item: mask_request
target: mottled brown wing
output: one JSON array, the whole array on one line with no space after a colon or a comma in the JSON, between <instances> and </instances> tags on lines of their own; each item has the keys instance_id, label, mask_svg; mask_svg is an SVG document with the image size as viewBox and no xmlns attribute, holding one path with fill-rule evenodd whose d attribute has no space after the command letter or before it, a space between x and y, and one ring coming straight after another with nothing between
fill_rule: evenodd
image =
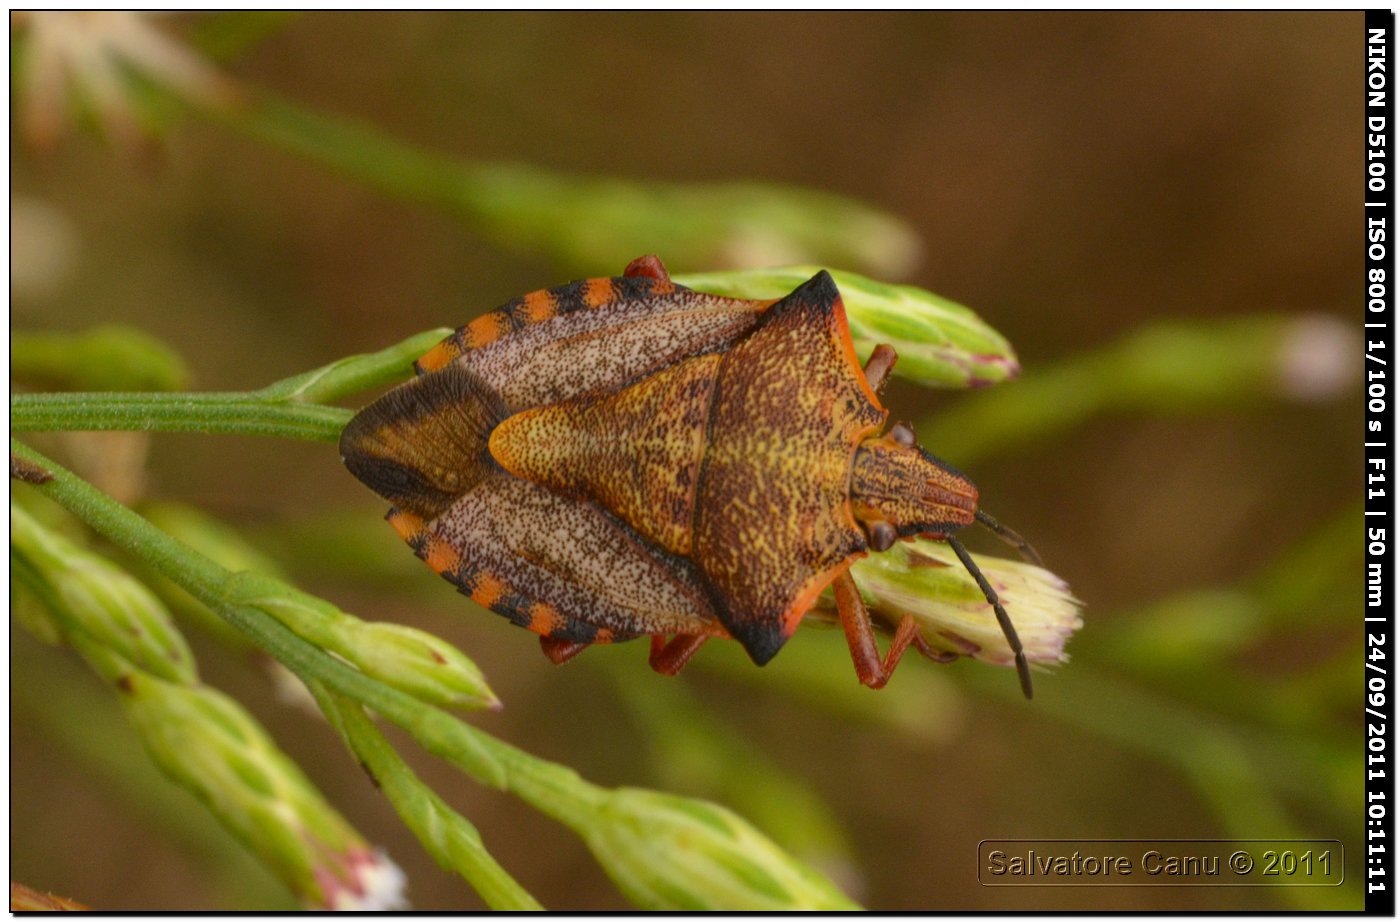
<instances>
[{"instance_id":1,"label":"mottled brown wing","mask_svg":"<svg viewBox=\"0 0 1400 922\"><path fill-rule=\"evenodd\" d=\"M479 603L541 635L572 642L606 643L644 634L725 634L698 575L690 563L655 549L609 515L591 504L565 499L502 471L483 479L436 518L426 521L407 512L391 511L389 521L429 566Z\"/></svg>"},{"instance_id":2,"label":"mottled brown wing","mask_svg":"<svg viewBox=\"0 0 1400 922\"><path fill-rule=\"evenodd\" d=\"M713 589L718 616L759 665L775 655L822 589L857 555L866 551L867 540L848 509L852 459L860 441L884 422L886 413L867 385L853 349L839 293L829 275L823 271L770 309L752 335L726 352L716 381L709 448L701 468L693 556Z\"/></svg>"},{"instance_id":3,"label":"mottled brown wing","mask_svg":"<svg viewBox=\"0 0 1400 922\"><path fill-rule=\"evenodd\" d=\"M689 356L723 350L752 329L771 302L731 299L700 293L663 279L627 276L583 280L556 288L533 292L469 323L422 357L415 366L424 375L460 362L502 398L510 413L588 395L605 393Z\"/></svg>"},{"instance_id":4,"label":"mottled brown wing","mask_svg":"<svg viewBox=\"0 0 1400 922\"><path fill-rule=\"evenodd\" d=\"M415 366L421 375L362 410L342 433L341 452L347 467L370 487L396 504L388 520L427 563L477 601L544 636L572 642L606 642L643 634L725 634L694 565L646 542L610 514L585 501L564 498L501 471L486 447L492 429L517 410L610 391L689 356L719 351L750 331L769 302L732 300L701 294L671 283L654 257L640 275L588 280L527 295L467 325L426 354Z\"/></svg>"}]
</instances>

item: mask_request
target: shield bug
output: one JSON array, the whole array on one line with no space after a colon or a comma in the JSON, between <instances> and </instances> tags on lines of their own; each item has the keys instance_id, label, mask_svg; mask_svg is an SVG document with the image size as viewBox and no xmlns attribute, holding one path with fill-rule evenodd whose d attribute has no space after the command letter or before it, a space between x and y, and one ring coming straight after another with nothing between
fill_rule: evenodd
<instances>
[{"instance_id":1,"label":"shield bug","mask_svg":"<svg viewBox=\"0 0 1400 922\"><path fill-rule=\"evenodd\" d=\"M879 346L862 369L856 358L838 289L822 271L784 298L768 301L728 299L673 284L658 258L646 255L630 264L621 277L589 279L526 295L458 330L415 363L418 375L359 412L344 429L339 447L351 473L393 504L386 518L421 559L472 599L540 635L543 651L558 664L590 645L650 636L652 668L674 675L709 637L736 638L759 666L775 656L822 591L830 584L860 681L875 688L885 685L908 645L939 660L906 614L881 658L871 620L848 569L853 560L915 535L945 540L977 581L1014 652L1023 690L1032 691L1027 662L1014 628L996 593L952 533L977 520L1035 559L1025 542L978 509L978 490L965 476L920 449L911 430L901 423L882 432L888 414L875 395L897 358L889 346Z\"/></svg>"}]
</instances>

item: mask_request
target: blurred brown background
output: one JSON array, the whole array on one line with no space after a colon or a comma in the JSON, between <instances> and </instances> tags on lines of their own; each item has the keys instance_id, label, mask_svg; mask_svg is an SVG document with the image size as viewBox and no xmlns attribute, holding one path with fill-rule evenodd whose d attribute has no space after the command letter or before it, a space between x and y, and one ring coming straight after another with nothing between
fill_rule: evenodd
<instances>
[{"instance_id":1,"label":"blurred brown background","mask_svg":"<svg viewBox=\"0 0 1400 922\"><path fill-rule=\"evenodd\" d=\"M646 180L767 179L849 195L908 219L925 241L924 260L906 280L971 306L1016 344L1025 375L1159 318L1319 312L1354 321L1360 296L1361 14L303 14L226 65L237 78L444 153ZM72 261L43 292L15 291L13 325L64 330L120 319L170 342L193 364L199 389L244 389L438 325L456 326L518 294L566 279L549 261L503 252L439 212L398 202L285 153L192 121L173 129L153 159L124 158L91 137L73 137L44 158L12 146L12 193L56 210L74 242ZM975 879L976 842L999 837L1220 837L1219 820L1172 767L961 684L974 662L943 669L953 711L930 706L931 733L916 739L841 718L764 689L785 658L742 685L697 668L681 678L709 707L830 801L854 845L853 894L874 909L1264 909L1290 906L1271 889L985 889ZM1086 638L1125 610L1190 587L1230 584L1263 565L1358 497L1360 400L1284 402L1173 419L1103 418L1049 443L979 463L971 472L991 510L1028 536L1086 604ZM508 707L479 724L603 783L658 785L645 754L645 730L628 718L604 670L646 671L640 645L593 652L565 669L548 666L532 637L472 608L424 569L407 595L343 582L295 555L286 565L308 587L367 617L416 623L451 639L477 659ZM12 729L12 877L101 907L218 908L229 905L195 855L21 718ZM195 502L277 548L289 529L338 510L376 523L383 510L322 445L164 434L151 443L152 494ZM430 863L326 728L275 704L259 671L203 645L203 674L247 703L357 826L407 867L416 908L479 906L466 886ZM483 790L405 745L414 765L481 830L498 858L550 908L618 908L622 901L577 840L506 796ZM1263 644L1240 669L1288 668L1357 641L1359 632L1330 627L1306 643ZM897 414L924 420L964 398L905 386L892 393ZM1359 768L1356 818L1295 814L1308 834L1360 845ZM1078 666L1133 680L1129 669L1076 656ZM408 556L390 530L379 525L384 557ZM1055 675L1044 675L1038 693L1055 696ZM926 446L958 464L956 446Z\"/></svg>"}]
</instances>

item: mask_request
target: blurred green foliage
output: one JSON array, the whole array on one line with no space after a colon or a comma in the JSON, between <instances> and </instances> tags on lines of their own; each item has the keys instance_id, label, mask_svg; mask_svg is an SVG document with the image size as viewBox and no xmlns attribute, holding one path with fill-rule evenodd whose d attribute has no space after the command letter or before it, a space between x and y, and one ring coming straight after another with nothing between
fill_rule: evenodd
<instances>
[{"instance_id":1,"label":"blurred green foliage","mask_svg":"<svg viewBox=\"0 0 1400 922\"><path fill-rule=\"evenodd\" d=\"M190 376L183 359L165 344L138 330L119 325L105 325L79 333L66 333L17 330L12 332L10 344L10 372L14 382L38 389L91 391L176 391L188 386Z\"/></svg>"}]
</instances>

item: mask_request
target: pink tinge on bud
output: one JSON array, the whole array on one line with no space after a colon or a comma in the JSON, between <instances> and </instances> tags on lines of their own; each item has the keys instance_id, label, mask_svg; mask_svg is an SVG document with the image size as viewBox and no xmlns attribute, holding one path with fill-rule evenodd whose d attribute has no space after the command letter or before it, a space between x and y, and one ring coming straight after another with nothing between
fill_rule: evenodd
<instances>
[{"instance_id":1,"label":"pink tinge on bud","mask_svg":"<svg viewBox=\"0 0 1400 922\"><path fill-rule=\"evenodd\" d=\"M400 911L409 907L405 894L406 876L382 849L370 849L366 847L354 847L339 857L344 861L337 868L324 864L314 869L315 880L323 895L322 908L338 911Z\"/></svg>"},{"instance_id":2,"label":"pink tinge on bud","mask_svg":"<svg viewBox=\"0 0 1400 922\"><path fill-rule=\"evenodd\" d=\"M1010 380L1019 377L1021 370L1019 363L1016 359L993 355L974 355L972 364L999 369L999 373L995 377L981 376L970 374L967 382L969 387L977 389L989 386L1003 380Z\"/></svg>"}]
</instances>

